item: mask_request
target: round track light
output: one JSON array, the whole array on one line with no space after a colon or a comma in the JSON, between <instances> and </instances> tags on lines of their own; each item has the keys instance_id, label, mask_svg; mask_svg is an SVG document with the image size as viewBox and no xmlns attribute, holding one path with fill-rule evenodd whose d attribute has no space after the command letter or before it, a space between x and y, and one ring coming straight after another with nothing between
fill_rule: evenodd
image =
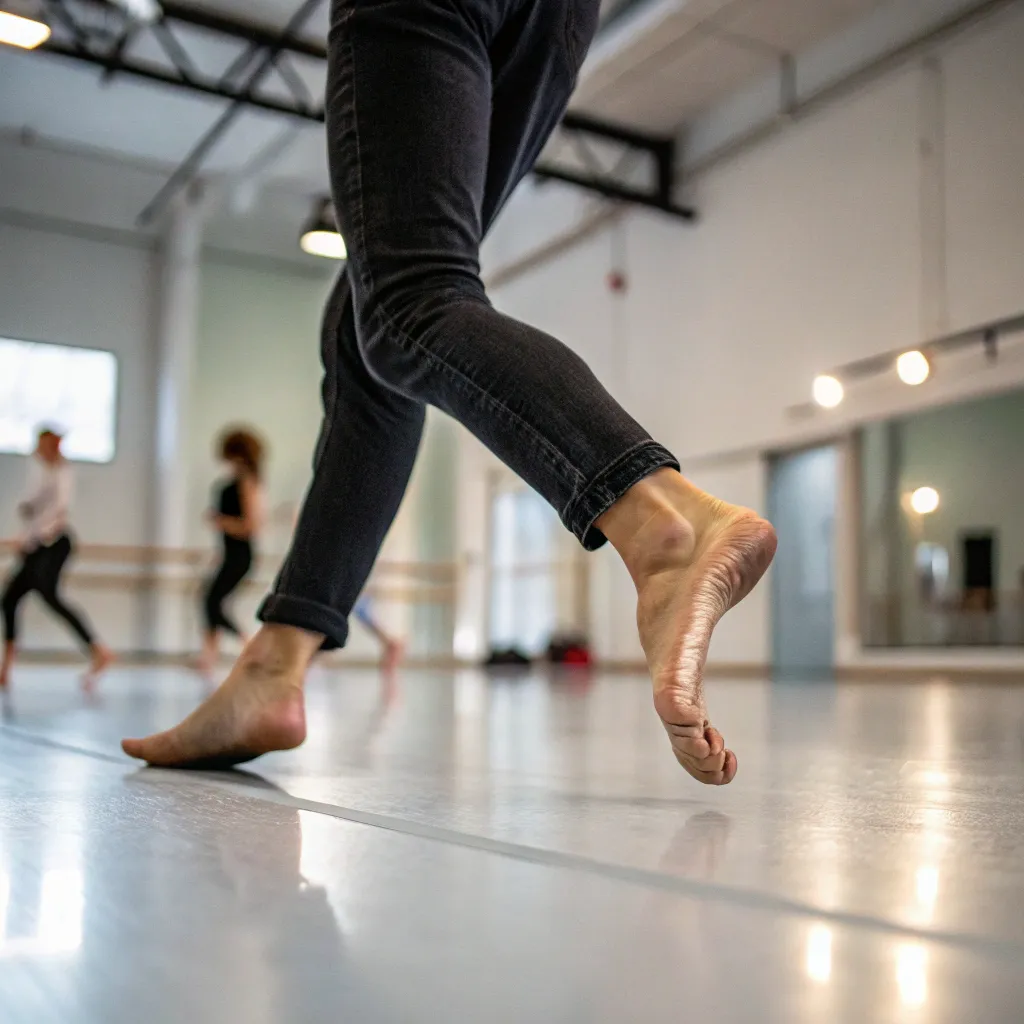
<instances>
[{"instance_id":1,"label":"round track light","mask_svg":"<svg viewBox=\"0 0 1024 1024\"><path fill-rule=\"evenodd\" d=\"M835 408L844 400L845 390L840 380L832 375L820 375L814 379L812 392L814 400L818 405L828 409Z\"/></svg>"},{"instance_id":2,"label":"round track light","mask_svg":"<svg viewBox=\"0 0 1024 1024\"><path fill-rule=\"evenodd\" d=\"M940 503L940 498L936 489L926 486L915 490L911 496L910 503L914 512L920 515L927 515L936 511Z\"/></svg>"},{"instance_id":3,"label":"round track light","mask_svg":"<svg viewBox=\"0 0 1024 1024\"><path fill-rule=\"evenodd\" d=\"M912 350L902 354L897 358L896 369L900 380L909 386L916 386L922 384L929 378L931 371L931 366L929 361L923 353L917 350Z\"/></svg>"}]
</instances>

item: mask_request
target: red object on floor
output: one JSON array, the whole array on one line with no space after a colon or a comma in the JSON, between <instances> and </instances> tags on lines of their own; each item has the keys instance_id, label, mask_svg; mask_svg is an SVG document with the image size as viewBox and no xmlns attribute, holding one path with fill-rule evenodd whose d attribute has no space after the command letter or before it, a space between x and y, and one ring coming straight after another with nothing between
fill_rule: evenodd
<instances>
[{"instance_id":1,"label":"red object on floor","mask_svg":"<svg viewBox=\"0 0 1024 1024\"><path fill-rule=\"evenodd\" d=\"M581 647L571 647L565 652L562 663L566 665L587 666L592 665L592 658L589 650Z\"/></svg>"}]
</instances>

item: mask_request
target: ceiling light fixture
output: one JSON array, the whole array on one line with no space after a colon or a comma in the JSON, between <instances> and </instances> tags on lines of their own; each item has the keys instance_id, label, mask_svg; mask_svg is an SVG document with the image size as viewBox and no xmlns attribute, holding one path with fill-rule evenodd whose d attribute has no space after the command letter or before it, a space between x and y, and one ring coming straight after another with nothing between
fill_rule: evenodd
<instances>
[{"instance_id":1,"label":"ceiling light fixture","mask_svg":"<svg viewBox=\"0 0 1024 1024\"><path fill-rule=\"evenodd\" d=\"M51 35L51 30L40 3L35 0L0 0L0 44L5 44L24 49L34 49L46 41Z\"/></svg>"},{"instance_id":2,"label":"ceiling light fixture","mask_svg":"<svg viewBox=\"0 0 1024 1024\"><path fill-rule=\"evenodd\" d=\"M346 260L347 252L344 240L337 228L332 204L329 199L323 199L318 201L310 218L304 226L300 235L299 244L303 251L311 255L338 260Z\"/></svg>"},{"instance_id":3,"label":"ceiling light fixture","mask_svg":"<svg viewBox=\"0 0 1024 1024\"><path fill-rule=\"evenodd\" d=\"M843 385L836 377L829 375L820 375L814 379L813 388L813 397L815 402L822 407L831 409L839 405L843 400L845 393Z\"/></svg>"},{"instance_id":4,"label":"ceiling light fixture","mask_svg":"<svg viewBox=\"0 0 1024 1024\"><path fill-rule=\"evenodd\" d=\"M898 357L896 365L897 373L901 381L910 386L916 386L922 384L929 378L931 371L930 362L922 352L917 350L913 350L903 353Z\"/></svg>"}]
</instances>

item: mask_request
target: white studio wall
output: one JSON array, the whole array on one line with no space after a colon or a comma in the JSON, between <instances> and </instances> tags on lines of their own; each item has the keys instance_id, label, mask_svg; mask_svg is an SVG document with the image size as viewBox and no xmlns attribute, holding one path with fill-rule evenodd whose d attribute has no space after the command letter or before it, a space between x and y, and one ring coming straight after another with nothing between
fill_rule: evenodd
<instances>
[{"instance_id":1,"label":"white studio wall","mask_svg":"<svg viewBox=\"0 0 1024 1024\"><path fill-rule=\"evenodd\" d=\"M1024 194L1020 187L1024 153L1024 14L1018 5L776 133L696 178L687 194L701 216L692 228L643 212L623 211L616 227L600 229L559 256L502 283L493 294L498 307L556 334L588 360L611 391L681 458L685 471L724 498L765 510L761 453L840 434L860 421L1024 380L1024 364L1009 357L994 370L979 359L958 361L956 371L919 390L883 381L857 388L837 411L797 419L789 409L807 402L814 375L856 359L920 344L939 328L949 332L1016 314L1024 308ZM594 572L594 639L613 661L637 654L631 630L632 593L623 572ZM767 659L767 592L726 620L712 653L714 661L764 664ZM522 236L532 208L526 192L495 230ZM626 292L612 294L605 280L613 266L627 277ZM487 252L498 255L510 247L498 239ZM487 265L502 280L500 262Z\"/></svg>"}]
</instances>

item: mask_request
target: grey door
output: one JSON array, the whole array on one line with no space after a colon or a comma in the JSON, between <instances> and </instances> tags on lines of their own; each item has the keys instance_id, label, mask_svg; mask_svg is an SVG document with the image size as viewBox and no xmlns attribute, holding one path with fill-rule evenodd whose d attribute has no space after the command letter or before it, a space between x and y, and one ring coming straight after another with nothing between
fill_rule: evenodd
<instances>
[{"instance_id":1,"label":"grey door","mask_svg":"<svg viewBox=\"0 0 1024 1024\"><path fill-rule=\"evenodd\" d=\"M779 546L772 573L773 663L776 672L783 676L804 676L830 671L833 665L834 615L834 523L837 480L837 460L834 445L779 456L772 462L769 495L770 517L778 532Z\"/></svg>"}]
</instances>

